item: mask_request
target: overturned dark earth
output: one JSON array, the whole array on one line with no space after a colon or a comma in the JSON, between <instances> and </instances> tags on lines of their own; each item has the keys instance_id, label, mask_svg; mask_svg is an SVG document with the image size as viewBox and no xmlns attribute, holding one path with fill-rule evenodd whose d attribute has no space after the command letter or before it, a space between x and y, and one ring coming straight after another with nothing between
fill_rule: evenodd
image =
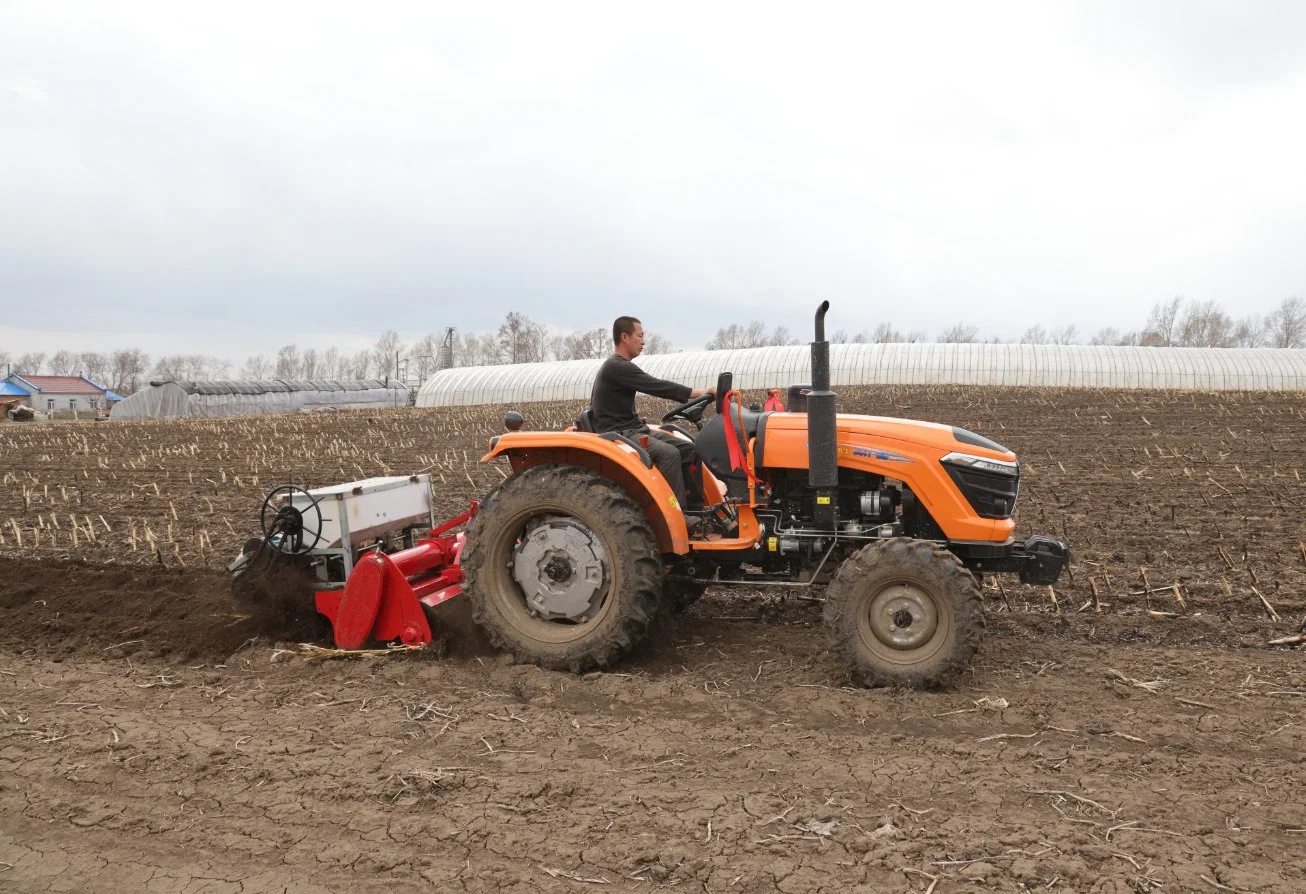
<instances>
[{"instance_id":1,"label":"overturned dark earth","mask_svg":"<svg viewBox=\"0 0 1306 894\"><path fill-rule=\"evenodd\" d=\"M817 592L716 588L613 671L578 677L508 663L486 647L457 599L442 608L439 638L422 654L311 662L299 643L326 643L325 628L307 606L254 610L231 599L221 569L253 531L261 494L284 480L314 486L380 474L431 473L443 515L454 516L504 476L503 464L477 464L505 408L458 408L174 422L0 425L0 891L11 891L581 891L1189 891L1286 892L1306 889L1306 654L1268 642L1293 636L1306 615L1305 399L1296 394L891 387L841 390L840 409L962 425L1015 449L1024 466L1017 532L1066 535L1075 550L1070 572L1053 588L985 589L988 631L972 671L949 692L848 689L827 649ZM563 427L578 409L574 404L522 405L529 427Z\"/></svg>"}]
</instances>

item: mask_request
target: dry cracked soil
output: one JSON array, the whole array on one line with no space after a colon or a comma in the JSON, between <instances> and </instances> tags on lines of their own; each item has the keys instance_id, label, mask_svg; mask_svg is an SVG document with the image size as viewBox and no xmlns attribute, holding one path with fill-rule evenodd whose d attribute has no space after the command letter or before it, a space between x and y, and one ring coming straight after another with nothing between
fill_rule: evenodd
<instances>
[{"instance_id":1,"label":"dry cracked soil","mask_svg":"<svg viewBox=\"0 0 1306 894\"><path fill-rule=\"evenodd\" d=\"M1306 662L1302 652L1267 645L1294 632L1306 611L1300 395L897 388L840 394L844 408L962 424L1009 444L1027 463L1019 529L1067 534L1076 548L1072 573L1055 589L986 589L988 631L972 671L947 692L848 689L826 647L818 594L716 588L612 671L578 677L510 663L486 648L458 599L440 608L440 640L423 654L311 662L297 644L324 641L322 624L306 609L253 614L230 599L220 567L247 533L259 492L290 470L306 484L423 468L438 476L446 515L502 476L475 461L501 407L229 422L0 426L0 892L327 892L399 890L561 892L616 890L705 892L1306 891ZM527 407L545 425L565 421L572 406Z\"/></svg>"}]
</instances>

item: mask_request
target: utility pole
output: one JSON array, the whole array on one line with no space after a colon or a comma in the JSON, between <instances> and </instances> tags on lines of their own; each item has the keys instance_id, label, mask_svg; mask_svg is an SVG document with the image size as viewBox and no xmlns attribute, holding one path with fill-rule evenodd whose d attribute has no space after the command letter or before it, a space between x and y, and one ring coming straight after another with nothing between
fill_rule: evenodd
<instances>
[{"instance_id":1,"label":"utility pole","mask_svg":"<svg viewBox=\"0 0 1306 894\"><path fill-rule=\"evenodd\" d=\"M444 338L440 346L439 363L436 370L451 368L454 364L453 350L455 337L455 327L446 327Z\"/></svg>"}]
</instances>

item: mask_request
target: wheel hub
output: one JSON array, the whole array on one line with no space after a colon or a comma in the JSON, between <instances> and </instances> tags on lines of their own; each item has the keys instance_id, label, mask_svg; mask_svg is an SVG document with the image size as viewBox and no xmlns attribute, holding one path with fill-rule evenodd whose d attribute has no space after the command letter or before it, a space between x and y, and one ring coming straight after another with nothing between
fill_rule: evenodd
<instances>
[{"instance_id":1,"label":"wheel hub","mask_svg":"<svg viewBox=\"0 0 1306 894\"><path fill-rule=\"evenodd\" d=\"M933 597L926 591L909 583L896 583L882 590L872 602L869 614L870 628L876 639L884 645L897 650L909 650L918 648L928 643L937 631L939 622L937 609Z\"/></svg>"},{"instance_id":2,"label":"wheel hub","mask_svg":"<svg viewBox=\"0 0 1306 894\"><path fill-rule=\"evenodd\" d=\"M567 557L563 555L555 555L544 565L544 571L553 583L566 583L573 574L571 564Z\"/></svg>"},{"instance_id":3,"label":"wheel hub","mask_svg":"<svg viewBox=\"0 0 1306 894\"><path fill-rule=\"evenodd\" d=\"M584 621L590 619L601 605L607 589L606 553L596 535L580 522L569 518L554 518L532 528L519 544L512 565L512 576L521 588L531 611L548 620Z\"/></svg>"}]
</instances>

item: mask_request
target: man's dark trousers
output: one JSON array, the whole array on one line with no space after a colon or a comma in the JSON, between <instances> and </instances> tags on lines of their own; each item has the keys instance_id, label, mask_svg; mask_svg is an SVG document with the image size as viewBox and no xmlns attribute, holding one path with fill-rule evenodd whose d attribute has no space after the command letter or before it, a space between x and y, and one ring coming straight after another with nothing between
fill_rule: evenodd
<instances>
[{"instance_id":1,"label":"man's dark trousers","mask_svg":"<svg viewBox=\"0 0 1306 894\"><path fill-rule=\"evenodd\" d=\"M665 432L650 430L647 449L650 457L667 482L682 509L685 507L686 496L682 464L693 449L692 444L681 440ZM629 433L636 442L643 431Z\"/></svg>"}]
</instances>

